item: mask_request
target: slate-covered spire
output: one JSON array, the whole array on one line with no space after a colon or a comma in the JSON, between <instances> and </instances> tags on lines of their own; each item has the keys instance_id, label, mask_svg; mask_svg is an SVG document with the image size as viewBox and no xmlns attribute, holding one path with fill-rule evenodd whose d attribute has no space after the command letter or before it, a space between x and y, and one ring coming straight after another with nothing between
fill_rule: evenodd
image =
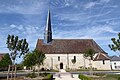
<instances>
[{"instance_id":1,"label":"slate-covered spire","mask_svg":"<svg viewBox=\"0 0 120 80\"><path fill-rule=\"evenodd\" d=\"M52 40L52 35L51 22L50 14L50 10L48 10L47 23L45 27L44 40L45 43L50 43Z\"/></svg>"}]
</instances>

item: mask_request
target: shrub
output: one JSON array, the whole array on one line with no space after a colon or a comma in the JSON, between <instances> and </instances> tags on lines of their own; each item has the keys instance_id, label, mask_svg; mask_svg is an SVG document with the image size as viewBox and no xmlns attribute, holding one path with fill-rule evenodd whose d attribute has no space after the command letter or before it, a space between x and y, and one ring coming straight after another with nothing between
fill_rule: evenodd
<instances>
[{"instance_id":1,"label":"shrub","mask_svg":"<svg viewBox=\"0 0 120 80\"><path fill-rule=\"evenodd\" d=\"M46 78L42 80L52 80L53 79L53 75L51 74L47 74Z\"/></svg>"},{"instance_id":2,"label":"shrub","mask_svg":"<svg viewBox=\"0 0 120 80\"><path fill-rule=\"evenodd\" d=\"M93 80L93 79L82 74L81 75L80 73L78 77L82 80Z\"/></svg>"},{"instance_id":3,"label":"shrub","mask_svg":"<svg viewBox=\"0 0 120 80\"><path fill-rule=\"evenodd\" d=\"M37 77L35 73L29 73L31 74L27 74L26 77L33 78Z\"/></svg>"},{"instance_id":4,"label":"shrub","mask_svg":"<svg viewBox=\"0 0 120 80\"><path fill-rule=\"evenodd\" d=\"M104 73L95 73L92 75L100 76L101 76L101 77L105 75Z\"/></svg>"},{"instance_id":5,"label":"shrub","mask_svg":"<svg viewBox=\"0 0 120 80\"><path fill-rule=\"evenodd\" d=\"M120 77L117 79L120 80Z\"/></svg>"}]
</instances>

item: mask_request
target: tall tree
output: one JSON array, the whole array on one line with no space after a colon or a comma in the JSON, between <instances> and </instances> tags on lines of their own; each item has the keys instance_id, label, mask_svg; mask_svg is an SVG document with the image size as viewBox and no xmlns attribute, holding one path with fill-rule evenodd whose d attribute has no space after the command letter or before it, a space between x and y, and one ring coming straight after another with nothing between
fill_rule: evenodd
<instances>
[{"instance_id":1,"label":"tall tree","mask_svg":"<svg viewBox=\"0 0 120 80\"><path fill-rule=\"evenodd\" d=\"M24 56L23 65L27 67L31 67L35 65L36 63L35 59L36 61L36 59L33 53L31 52L30 52Z\"/></svg>"},{"instance_id":2,"label":"tall tree","mask_svg":"<svg viewBox=\"0 0 120 80\"><path fill-rule=\"evenodd\" d=\"M92 66L91 60L93 60L93 56L95 55L95 51L94 50L89 48L90 49L87 49L83 55L83 57L89 60L89 65L92 72ZM91 72L90 72L91 75L93 73Z\"/></svg>"},{"instance_id":3,"label":"tall tree","mask_svg":"<svg viewBox=\"0 0 120 80\"><path fill-rule=\"evenodd\" d=\"M112 44L107 45L109 46L111 50L116 51L120 51L120 33L118 33L118 38L111 38L111 41L114 43ZM120 54L119 53L119 55L120 55Z\"/></svg>"},{"instance_id":4,"label":"tall tree","mask_svg":"<svg viewBox=\"0 0 120 80\"><path fill-rule=\"evenodd\" d=\"M15 66L15 61L17 56L21 57L23 55L29 51L28 44L26 40L27 39L23 39L19 40L18 37L19 36L9 35L8 34L6 45L7 43L7 48L9 49L10 53L10 57L12 61L12 73L13 75L13 66ZM12 77L12 75L10 76Z\"/></svg>"},{"instance_id":5,"label":"tall tree","mask_svg":"<svg viewBox=\"0 0 120 80\"><path fill-rule=\"evenodd\" d=\"M38 75L39 77L40 66L44 64L43 63L45 59L46 58L44 53L42 51L34 50L33 52L35 56L36 62L37 67L38 65Z\"/></svg>"},{"instance_id":6,"label":"tall tree","mask_svg":"<svg viewBox=\"0 0 120 80\"><path fill-rule=\"evenodd\" d=\"M40 66L44 64L43 63L45 59L45 54L41 51L35 50L25 55L24 59L23 64L28 67L33 67L31 66L37 65L38 69L38 75L39 77Z\"/></svg>"}]
</instances>

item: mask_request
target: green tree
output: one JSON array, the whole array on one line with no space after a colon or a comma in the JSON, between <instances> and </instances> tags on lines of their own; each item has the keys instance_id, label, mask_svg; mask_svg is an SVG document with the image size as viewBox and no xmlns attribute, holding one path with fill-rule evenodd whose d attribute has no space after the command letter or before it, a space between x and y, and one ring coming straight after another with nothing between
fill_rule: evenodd
<instances>
[{"instance_id":1,"label":"green tree","mask_svg":"<svg viewBox=\"0 0 120 80\"><path fill-rule=\"evenodd\" d=\"M120 33L118 33L118 38L111 38L111 41L114 43L112 44L107 45L109 46L111 50L116 51L120 51Z\"/></svg>"},{"instance_id":2,"label":"green tree","mask_svg":"<svg viewBox=\"0 0 120 80\"><path fill-rule=\"evenodd\" d=\"M44 64L43 63L45 59L45 54L41 51L35 50L25 55L24 59L23 64L28 67L33 67L31 66L37 65L38 69L38 75L39 77L40 66Z\"/></svg>"},{"instance_id":3,"label":"green tree","mask_svg":"<svg viewBox=\"0 0 120 80\"><path fill-rule=\"evenodd\" d=\"M76 59L72 59L71 61L73 64L74 67L75 65L74 64L76 63Z\"/></svg>"},{"instance_id":4,"label":"green tree","mask_svg":"<svg viewBox=\"0 0 120 80\"><path fill-rule=\"evenodd\" d=\"M75 61L77 60L73 59L70 61L74 64L77 62Z\"/></svg>"},{"instance_id":5,"label":"green tree","mask_svg":"<svg viewBox=\"0 0 120 80\"><path fill-rule=\"evenodd\" d=\"M87 49L83 55L83 57L89 60L89 64L91 72L89 73L92 74L92 65L91 60L93 60L93 56L95 55L95 51L94 50L89 48L90 49Z\"/></svg>"},{"instance_id":6,"label":"green tree","mask_svg":"<svg viewBox=\"0 0 120 80\"><path fill-rule=\"evenodd\" d=\"M12 61L12 73L13 75L13 66L15 66L15 61L18 55L20 57L29 51L28 44L26 40L27 39L23 39L19 40L18 37L19 36L9 35L8 34L6 45L7 43L7 48L9 49L10 53L10 57ZM10 70L9 68L8 72ZM12 79L12 75L11 76Z\"/></svg>"},{"instance_id":7,"label":"green tree","mask_svg":"<svg viewBox=\"0 0 120 80\"><path fill-rule=\"evenodd\" d=\"M6 55L5 53L1 61L0 62L0 67L3 68L7 68L10 64L11 66L12 62L9 54L7 53Z\"/></svg>"},{"instance_id":8,"label":"green tree","mask_svg":"<svg viewBox=\"0 0 120 80\"><path fill-rule=\"evenodd\" d=\"M42 51L34 50L33 53L35 56L36 62L35 60L37 67L38 65L38 75L39 77L40 66L44 64L43 63L45 59L46 58L44 53Z\"/></svg>"},{"instance_id":9,"label":"green tree","mask_svg":"<svg viewBox=\"0 0 120 80\"><path fill-rule=\"evenodd\" d=\"M36 63L35 59L36 61L36 59L33 53L34 52L30 52L24 56L24 58L23 65L27 67L31 67L35 65Z\"/></svg>"}]
</instances>

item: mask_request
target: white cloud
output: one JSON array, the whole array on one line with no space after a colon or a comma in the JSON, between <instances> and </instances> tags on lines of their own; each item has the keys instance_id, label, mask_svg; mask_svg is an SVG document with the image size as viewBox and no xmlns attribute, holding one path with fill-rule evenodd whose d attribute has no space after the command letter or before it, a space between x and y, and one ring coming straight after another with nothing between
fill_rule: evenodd
<instances>
[{"instance_id":1,"label":"white cloud","mask_svg":"<svg viewBox=\"0 0 120 80\"><path fill-rule=\"evenodd\" d=\"M97 20L98 17L102 17L107 15L111 13L113 11L111 10L104 12L100 14L96 14L92 15L88 14L88 12L76 13L69 14L61 13L58 14L53 17L56 18L59 20L73 21L71 22L73 23L67 23L69 24L65 23L67 24L59 23L59 25L64 26L72 26L73 25L74 26L83 24L90 23L91 24L92 22L92 24L96 22L105 21L108 19ZM111 17L111 19L112 19L112 18ZM113 19L114 19L114 18L113 17Z\"/></svg>"},{"instance_id":2,"label":"white cloud","mask_svg":"<svg viewBox=\"0 0 120 80\"><path fill-rule=\"evenodd\" d=\"M114 34L118 34L118 32L120 32L120 31L119 31L114 30L114 26L118 24L116 23L107 23L109 24L100 25L90 26L86 28L74 30L75 29L72 30L71 28L71 31L66 30L62 31L60 31L56 28L57 29L54 29L53 33L54 31L53 37L56 38L60 38L58 39L63 38L67 38L78 39L76 38L80 39L83 38L81 39L85 38L84 39L88 38L92 38L96 40L102 40L100 41L104 40L102 41L106 40L110 40L111 37L115 37L112 35L107 36L109 35L103 35L106 33Z\"/></svg>"},{"instance_id":3,"label":"white cloud","mask_svg":"<svg viewBox=\"0 0 120 80\"><path fill-rule=\"evenodd\" d=\"M70 7L68 6L75 5L73 4L77 1L73 0L51 0L50 2L52 6L60 8Z\"/></svg>"},{"instance_id":4,"label":"white cloud","mask_svg":"<svg viewBox=\"0 0 120 80\"><path fill-rule=\"evenodd\" d=\"M84 6L87 10L87 8L91 8L97 6L98 5L102 5L107 3L111 1L109 0L99 0L101 1L96 1L92 2L92 1L85 4Z\"/></svg>"},{"instance_id":5,"label":"white cloud","mask_svg":"<svg viewBox=\"0 0 120 80\"><path fill-rule=\"evenodd\" d=\"M29 1L25 2L24 0L24 2L20 1L17 1L13 4L8 3L7 5L7 3L5 4L0 5L0 13L14 13L27 14L39 14L43 12L45 8L46 10L47 6L48 8L47 3L46 1L41 1L43 0L40 1L36 0L34 1Z\"/></svg>"},{"instance_id":6,"label":"white cloud","mask_svg":"<svg viewBox=\"0 0 120 80\"><path fill-rule=\"evenodd\" d=\"M84 5L85 8L90 8L94 7L97 3L98 2L90 2Z\"/></svg>"},{"instance_id":7,"label":"white cloud","mask_svg":"<svg viewBox=\"0 0 120 80\"><path fill-rule=\"evenodd\" d=\"M106 3L110 2L110 0L100 0L100 3Z\"/></svg>"},{"instance_id":8,"label":"white cloud","mask_svg":"<svg viewBox=\"0 0 120 80\"><path fill-rule=\"evenodd\" d=\"M16 25L12 24L9 26L12 28L16 28Z\"/></svg>"},{"instance_id":9,"label":"white cloud","mask_svg":"<svg viewBox=\"0 0 120 80\"><path fill-rule=\"evenodd\" d=\"M9 34L12 35L19 36L20 40L22 38L26 38L29 44L30 50L32 49L33 50L35 48L36 44L38 38L43 38L43 33L44 29L40 27L29 25L22 25L10 24L12 25L7 25L3 27L0 27L1 30L0 35L0 45L1 43L0 48L1 48L0 51L3 52L3 51L6 52L7 51L6 44L7 35Z\"/></svg>"},{"instance_id":10,"label":"white cloud","mask_svg":"<svg viewBox=\"0 0 120 80\"><path fill-rule=\"evenodd\" d=\"M20 25L16 28L19 30L23 30L24 29L23 25Z\"/></svg>"}]
</instances>

